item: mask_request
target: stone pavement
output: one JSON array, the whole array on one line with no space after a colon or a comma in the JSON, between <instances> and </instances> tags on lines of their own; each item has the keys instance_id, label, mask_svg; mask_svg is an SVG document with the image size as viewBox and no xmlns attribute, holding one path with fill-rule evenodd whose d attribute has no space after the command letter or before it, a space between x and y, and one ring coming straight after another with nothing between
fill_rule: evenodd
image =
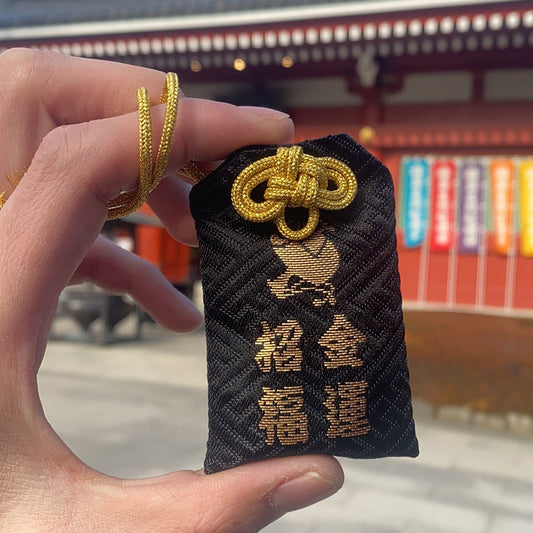
<instances>
[{"instance_id":1,"label":"stone pavement","mask_svg":"<svg viewBox=\"0 0 533 533\"><path fill-rule=\"evenodd\" d=\"M156 326L145 324L145 333L141 342L123 342L105 346L67 341L51 341L40 374L39 382L44 408L51 423L66 442L89 465L111 475L126 477L144 477L182 468L198 468L202 463L207 432L205 362L205 346L202 333L180 336L165 334ZM333 497L310 508L289 514L264 530L268 532L329 533L467 533L533 533L533 438L449 425L427 418L417 420L417 431L421 446L421 455L416 459L387 459L367 461L342 460L346 475L345 487Z\"/></svg>"}]
</instances>

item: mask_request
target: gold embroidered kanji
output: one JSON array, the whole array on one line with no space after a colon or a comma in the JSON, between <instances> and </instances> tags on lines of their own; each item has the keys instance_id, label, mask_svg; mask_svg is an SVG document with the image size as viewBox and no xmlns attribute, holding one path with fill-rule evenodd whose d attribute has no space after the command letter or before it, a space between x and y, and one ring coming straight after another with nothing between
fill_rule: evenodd
<instances>
[{"instance_id":1,"label":"gold embroidered kanji","mask_svg":"<svg viewBox=\"0 0 533 533\"><path fill-rule=\"evenodd\" d=\"M284 446L307 442L308 438L308 421L307 416L304 411L303 388L300 386L292 386L279 389L267 387L263 387L263 394L259 401L259 407L264 414L259 423L259 428L266 431L266 444L271 446L275 444L276 438Z\"/></svg>"},{"instance_id":2,"label":"gold embroidered kanji","mask_svg":"<svg viewBox=\"0 0 533 533\"><path fill-rule=\"evenodd\" d=\"M335 288L331 281L339 267L340 255L334 243L328 236L334 229L324 225L309 237L299 242L274 235L270 238L274 251L287 269L275 279L268 279L267 284L271 291L278 299L283 300L305 293L311 294L313 307L328 306L335 309ZM364 380L325 386L326 397L325 404L329 426L327 438L354 436L364 434L370 430L366 415L366 392L368 385ZM254 358L262 372L278 371L283 372L301 370L302 358L300 343L304 330L297 320L291 319L272 329L266 322L262 323L263 334L255 342L261 349ZM333 370L345 367L357 368L363 366L363 360L357 355L367 338L342 312L334 312L332 324L318 340L318 345L323 349L324 355L323 363L326 370ZM267 430L266 441L273 444L272 429L267 429L263 417L260 427ZM264 397L258 402L264 412L265 402Z\"/></svg>"},{"instance_id":3,"label":"gold embroidered kanji","mask_svg":"<svg viewBox=\"0 0 533 533\"><path fill-rule=\"evenodd\" d=\"M256 345L261 348L255 357L255 361L263 373L272 370L280 372L297 371L301 370L302 358L302 352L300 346L300 342L303 331L296 319L291 319L275 328L270 327L266 321L262 323L263 334L256 340Z\"/></svg>"},{"instance_id":4,"label":"gold embroidered kanji","mask_svg":"<svg viewBox=\"0 0 533 533\"><path fill-rule=\"evenodd\" d=\"M370 427L366 415L367 404L365 395L368 385L365 381L340 383L336 386L326 386L325 390L327 397L324 404L328 411L327 415L327 419L330 424L327 433L327 437L331 439L342 437L352 437L365 434L370 431Z\"/></svg>"},{"instance_id":5,"label":"gold embroidered kanji","mask_svg":"<svg viewBox=\"0 0 533 533\"><path fill-rule=\"evenodd\" d=\"M320 339L319 343L324 349L326 357L324 363L325 367L330 369L337 368L344 366L358 367L363 365L363 361L356 355L366 338L365 335L351 324L345 315L341 314L335 314L333 324Z\"/></svg>"}]
</instances>

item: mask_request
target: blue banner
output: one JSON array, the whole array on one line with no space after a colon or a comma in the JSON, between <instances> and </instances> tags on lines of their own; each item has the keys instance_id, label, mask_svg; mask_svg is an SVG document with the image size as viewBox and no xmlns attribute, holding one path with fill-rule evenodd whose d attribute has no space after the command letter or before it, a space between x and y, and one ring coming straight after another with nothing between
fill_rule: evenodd
<instances>
[{"instance_id":1,"label":"blue banner","mask_svg":"<svg viewBox=\"0 0 533 533\"><path fill-rule=\"evenodd\" d=\"M421 246L424 241L428 229L429 217L429 198L430 176L430 166L428 160L415 158L417 159L404 159L403 164L403 194L404 192L403 211L404 243L405 247L410 248Z\"/></svg>"}]
</instances>

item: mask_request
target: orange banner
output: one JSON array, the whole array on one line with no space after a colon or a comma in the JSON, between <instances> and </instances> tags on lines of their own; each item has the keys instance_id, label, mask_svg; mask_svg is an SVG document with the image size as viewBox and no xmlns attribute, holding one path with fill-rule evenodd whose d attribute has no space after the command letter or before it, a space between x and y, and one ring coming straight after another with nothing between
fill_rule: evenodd
<instances>
[{"instance_id":1,"label":"orange banner","mask_svg":"<svg viewBox=\"0 0 533 533\"><path fill-rule=\"evenodd\" d=\"M533 160L528 161L523 161L520 166L520 225L521 229L520 244L520 251L523 256L528 257L533 257Z\"/></svg>"},{"instance_id":2,"label":"orange banner","mask_svg":"<svg viewBox=\"0 0 533 533\"><path fill-rule=\"evenodd\" d=\"M496 252L505 255L511 254L513 215L512 203L513 201L513 189L514 165L512 160L495 160L490 163L491 190L492 208L492 225L494 241L494 248Z\"/></svg>"}]
</instances>

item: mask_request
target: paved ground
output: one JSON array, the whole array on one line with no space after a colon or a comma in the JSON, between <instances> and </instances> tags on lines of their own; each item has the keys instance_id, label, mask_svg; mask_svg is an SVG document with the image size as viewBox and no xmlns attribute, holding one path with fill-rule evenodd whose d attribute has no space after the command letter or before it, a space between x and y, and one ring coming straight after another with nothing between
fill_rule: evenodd
<instances>
[{"instance_id":1,"label":"paved ground","mask_svg":"<svg viewBox=\"0 0 533 533\"><path fill-rule=\"evenodd\" d=\"M439 312L425 312L407 311L405 315L406 333L413 392L420 398L435 406L448 405L466 405L479 412L504 414L511 411L527 414L533 417L533 319Z\"/></svg>"},{"instance_id":2,"label":"paved ground","mask_svg":"<svg viewBox=\"0 0 533 533\"><path fill-rule=\"evenodd\" d=\"M45 409L53 426L78 455L90 465L112 475L127 477L145 477L185 467L201 466L205 449L206 425L205 348L202 333L185 336L168 336L154 326L146 325L144 338L140 343L124 342L105 347L77 342L54 341L50 343L40 375L40 387ZM415 460L389 459L374 461L343 461L346 472L346 485L337 495L311 508L290 514L264 530L269 532L328 533L460 533L533 533L533 439L440 425L429 419L418 419L417 428L422 454Z\"/></svg>"}]
</instances>

